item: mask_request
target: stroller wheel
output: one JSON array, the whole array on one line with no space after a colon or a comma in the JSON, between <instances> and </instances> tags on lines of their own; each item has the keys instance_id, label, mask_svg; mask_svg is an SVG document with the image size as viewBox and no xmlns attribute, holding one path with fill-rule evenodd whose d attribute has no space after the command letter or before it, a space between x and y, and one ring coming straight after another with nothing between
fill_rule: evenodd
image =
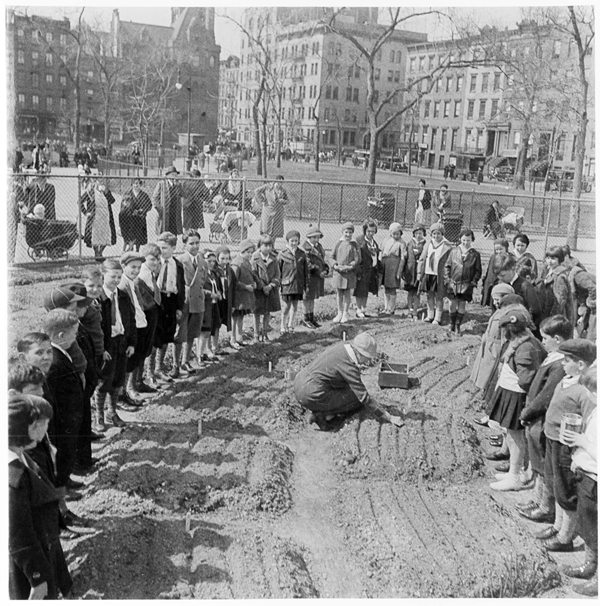
<instances>
[{"instance_id":1,"label":"stroller wheel","mask_svg":"<svg viewBox=\"0 0 600 606\"><path fill-rule=\"evenodd\" d=\"M50 259L59 259L67 256L67 250L64 248L58 247L47 252Z\"/></svg>"},{"instance_id":2,"label":"stroller wheel","mask_svg":"<svg viewBox=\"0 0 600 606\"><path fill-rule=\"evenodd\" d=\"M47 254L45 249L41 247L34 247L28 249L28 253L31 259L35 261L39 260L46 256Z\"/></svg>"}]
</instances>

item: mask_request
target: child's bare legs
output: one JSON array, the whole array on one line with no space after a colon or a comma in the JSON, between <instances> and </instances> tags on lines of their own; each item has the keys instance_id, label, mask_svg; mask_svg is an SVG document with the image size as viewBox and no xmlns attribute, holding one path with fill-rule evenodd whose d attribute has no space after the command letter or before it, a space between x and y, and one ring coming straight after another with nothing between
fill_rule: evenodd
<instances>
[{"instance_id":1,"label":"child's bare legs","mask_svg":"<svg viewBox=\"0 0 600 606\"><path fill-rule=\"evenodd\" d=\"M314 299L309 299L305 298L303 300L304 318L303 322L306 327L312 329L316 327L313 323L314 307Z\"/></svg>"},{"instance_id":2,"label":"child's bare legs","mask_svg":"<svg viewBox=\"0 0 600 606\"><path fill-rule=\"evenodd\" d=\"M288 321L288 317L292 306L292 301L283 300L283 308L281 314L281 328L280 332L283 333L287 332Z\"/></svg>"},{"instance_id":3,"label":"child's bare legs","mask_svg":"<svg viewBox=\"0 0 600 606\"><path fill-rule=\"evenodd\" d=\"M268 312L263 315L263 322L262 337L263 341L268 341L268 333L270 326L270 312Z\"/></svg>"},{"instance_id":4,"label":"child's bare legs","mask_svg":"<svg viewBox=\"0 0 600 606\"><path fill-rule=\"evenodd\" d=\"M343 295L343 302L342 315L341 322L349 322L349 316L348 314L351 302L351 296L352 290L348 288L342 291Z\"/></svg>"},{"instance_id":5,"label":"child's bare legs","mask_svg":"<svg viewBox=\"0 0 600 606\"><path fill-rule=\"evenodd\" d=\"M367 297L356 297L356 304L357 312L356 310L357 317L362 317L360 314L364 315L367 303Z\"/></svg>"},{"instance_id":6,"label":"child's bare legs","mask_svg":"<svg viewBox=\"0 0 600 606\"><path fill-rule=\"evenodd\" d=\"M432 324L437 324L437 325L441 324L442 317L443 311L443 302L444 298L436 293L432 293L434 302L435 310L435 316Z\"/></svg>"},{"instance_id":7,"label":"child's bare legs","mask_svg":"<svg viewBox=\"0 0 600 606\"><path fill-rule=\"evenodd\" d=\"M395 313L397 297L397 290L395 289L390 289L389 306L388 310L392 315Z\"/></svg>"},{"instance_id":8,"label":"child's bare legs","mask_svg":"<svg viewBox=\"0 0 600 606\"><path fill-rule=\"evenodd\" d=\"M299 301L295 300L290 302L291 303L291 307L290 311L288 328L289 332L293 332L294 328L295 320L295 316L297 312L298 304L298 302Z\"/></svg>"},{"instance_id":9,"label":"child's bare legs","mask_svg":"<svg viewBox=\"0 0 600 606\"><path fill-rule=\"evenodd\" d=\"M504 491L518 490L522 488L523 484L520 475L523 469L525 450L525 434L524 430L514 430L508 429L506 437L506 441L509 449L510 457L510 465L509 472L501 479L497 482L491 484L490 487L495 490Z\"/></svg>"},{"instance_id":10,"label":"child's bare legs","mask_svg":"<svg viewBox=\"0 0 600 606\"><path fill-rule=\"evenodd\" d=\"M338 323L342 321L344 302L344 289L336 289L337 310L338 312L336 316L334 317L333 322Z\"/></svg>"},{"instance_id":11,"label":"child's bare legs","mask_svg":"<svg viewBox=\"0 0 600 606\"><path fill-rule=\"evenodd\" d=\"M261 340L261 336L260 325L261 314L255 313L254 314L254 342L258 342Z\"/></svg>"}]
</instances>

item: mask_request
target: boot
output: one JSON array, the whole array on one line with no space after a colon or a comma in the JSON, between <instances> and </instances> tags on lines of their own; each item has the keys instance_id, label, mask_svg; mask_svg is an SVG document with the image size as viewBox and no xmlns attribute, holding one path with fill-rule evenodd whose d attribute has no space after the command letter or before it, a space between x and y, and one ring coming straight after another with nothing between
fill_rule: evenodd
<instances>
[{"instance_id":1,"label":"boot","mask_svg":"<svg viewBox=\"0 0 600 606\"><path fill-rule=\"evenodd\" d=\"M450 312L449 316L451 324L450 327L451 332L455 332L456 330L457 315L459 315L455 312Z\"/></svg>"},{"instance_id":2,"label":"boot","mask_svg":"<svg viewBox=\"0 0 600 606\"><path fill-rule=\"evenodd\" d=\"M561 572L567 576L573 578L589 580L593 577L597 570L597 561L595 561L586 557L586 560L583 565L579 566L566 566L561 569Z\"/></svg>"},{"instance_id":3,"label":"boot","mask_svg":"<svg viewBox=\"0 0 600 606\"><path fill-rule=\"evenodd\" d=\"M105 402L107 394L103 392L96 391L94 395L94 414L93 431L96 433L103 433L106 429L104 422L104 410Z\"/></svg>"},{"instance_id":4,"label":"boot","mask_svg":"<svg viewBox=\"0 0 600 606\"><path fill-rule=\"evenodd\" d=\"M143 394L154 394L158 390L150 386L144 382L144 369L149 368L148 362L149 358L147 358L144 364L138 367L136 389L138 393ZM148 371L145 372L148 373ZM148 374L145 375L148 376Z\"/></svg>"},{"instance_id":5,"label":"boot","mask_svg":"<svg viewBox=\"0 0 600 606\"><path fill-rule=\"evenodd\" d=\"M315 327L311 322L310 317L311 314L305 313L304 316L302 323L305 327L312 329L316 328Z\"/></svg>"},{"instance_id":6,"label":"boot","mask_svg":"<svg viewBox=\"0 0 600 606\"><path fill-rule=\"evenodd\" d=\"M442 310L436 310L434 320L433 318L432 324L435 325L441 325L442 317Z\"/></svg>"},{"instance_id":7,"label":"boot","mask_svg":"<svg viewBox=\"0 0 600 606\"><path fill-rule=\"evenodd\" d=\"M458 333L460 332L460 328L464 317L464 313L457 313L456 318L456 325L455 332Z\"/></svg>"},{"instance_id":8,"label":"boot","mask_svg":"<svg viewBox=\"0 0 600 606\"><path fill-rule=\"evenodd\" d=\"M104 420L106 424L114 425L116 427L122 427L126 424L119 416L116 409L116 402L119 394L115 391L107 395L107 409L104 414Z\"/></svg>"},{"instance_id":9,"label":"boot","mask_svg":"<svg viewBox=\"0 0 600 606\"><path fill-rule=\"evenodd\" d=\"M309 316L309 320L312 325L316 328L320 328L321 326L315 319L314 313L310 313Z\"/></svg>"},{"instance_id":10,"label":"boot","mask_svg":"<svg viewBox=\"0 0 600 606\"><path fill-rule=\"evenodd\" d=\"M498 491L516 491L524 489L524 484L521 480L518 474L514 474L508 473L505 477L494 483L490 484L490 489Z\"/></svg>"},{"instance_id":11,"label":"boot","mask_svg":"<svg viewBox=\"0 0 600 606\"><path fill-rule=\"evenodd\" d=\"M589 597L596 597L598 594L598 579L596 573L591 580L586 583L574 585L572 589L577 593Z\"/></svg>"}]
</instances>

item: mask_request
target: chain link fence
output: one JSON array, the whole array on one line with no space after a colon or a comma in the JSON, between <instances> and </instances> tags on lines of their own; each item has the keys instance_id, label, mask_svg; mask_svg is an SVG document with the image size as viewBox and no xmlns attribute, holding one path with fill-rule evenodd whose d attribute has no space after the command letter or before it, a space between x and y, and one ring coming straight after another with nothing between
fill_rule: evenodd
<instances>
[{"instance_id":1,"label":"chain link fence","mask_svg":"<svg viewBox=\"0 0 600 606\"><path fill-rule=\"evenodd\" d=\"M178 250L183 250L182 236L184 229L198 229L205 249L228 243L234 250L244 236L256 240L261 232L262 197L254 194L260 187L274 182L253 178L234 179L218 174L207 174L199 178L176 176L168 186L166 178L143 176L142 166L132 174L120 174L117 167L108 174L97 177L60 176L14 175L9 177L8 243L10 264L69 259L91 260L96 256L117 257L126 249L137 248L148 241L152 242L165 227L179 236ZM333 182L284 180L285 200L275 212L283 217L283 228L277 233L276 248L284 247L284 234L291 229L298 229L303 239L310 226L319 226L324 235L323 246L331 251L341 234L340 225L348 220L354 222L358 232L363 221L369 217L376 219L380 227L377 238L382 244L391 222L399 222L405 229L404 239L409 239L420 191L416 188ZM493 201L497 200L505 216L504 234L511 240L519 230L531 239L530 251L541 262L548 244L565 244L571 199L549 195L533 195L527 192L493 193L450 189L452 207L447 216L447 238L457 240L461 225L470 227L476 233L476 246L485 258L492 251L494 235L483 236L486 217ZM581 200L579 239L595 239L595 203ZM431 222L438 218L432 210Z\"/></svg>"}]
</instances>

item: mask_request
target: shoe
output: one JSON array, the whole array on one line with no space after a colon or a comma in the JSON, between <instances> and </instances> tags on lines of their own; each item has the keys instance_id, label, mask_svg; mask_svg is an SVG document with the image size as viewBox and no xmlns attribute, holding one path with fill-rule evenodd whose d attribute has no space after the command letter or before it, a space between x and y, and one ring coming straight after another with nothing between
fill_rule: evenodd
<instances>
[{"instance_id":1,"label":"shoe","mask_svg":"<svg viewBox=\"0 0 600 606\"><path fill-rule=\"evenodd\" d=\"M473 419L473 422L481 426L487 427L488 426L489 416L487 415L482 416L484 417Z\"/></svg>"},{"instance_id":2,"label":"shoe","mask_svg":"<svg viewBox=\"0 0 600 606\"><path fill-rule=\"evenodd\" d=\"M82 482L76 481L70 478L67 480L66 487L69 489L77 489L82 488L86 485Z\"/></svg>"},{"instance_id":3,"label":"shoe","mask_svg":"<svg viewBox=\"0 0 600 606\"><path fill-rule=\"evenodd\" d=\"M179 367L174 367L170 372L168 376L172 379L177 379L181 377L181 373Z\"/></svg>"},{"instance_id":4,"label":"shoe","mask_svg":"<svg viewBox=\"0 0 600 606\"><path fill-rule=\"evenodd\" d=\"M106 431L106 427L103 421L98 421L94 420L92 423L92 428L94 436L95 435L99 435ZM103 435L100 439L104 437Z\"/></svg>"},{"instance_id":5,"label":"shoe","mask_svg":"<svg viewBox=\"0 0 600 606\"><path fill-rule=\"evenodd\" d=\"M341 323L342 321L342 317L343 317L342 313L338 313L332 320L332 322L337 323Z\"/></svg>"},{"instance_id":6,"label":"shoe","mask_svg":"<svg viewBox=\"0 0 600 606\"><path fill-rule=\"evenodd\" d=\"M509 461L501 461L494 466L494 467L496 471L503 473L507 473L510 469L510 465Z\"/></svg>"},{"instance_id":7,"label":"shoe","mask_svg":"<svg viewBox=\"0 0 600 606\"><path fill-rule=\"evenodd\" d=\"M530 509L523 510L521 509L517 509L518 514L523 517L527 519L535 522L546 523L554 523L554 515L548 512L544 512L538 507Z\"/></svg>"},{"instance_id":8,"label":"shoe","mask_svg":"<svg viewBox=\"0 0 600 606\"><path fill-rule=\"evenodd\" d=\"M301 323L304 326L310 329L315 329L316 327L308 320L302 320Z\"/></svg>"},{"instance_id":9,"label":"shoe","mask_svg":"<svg viewBox=\"0 0 600 606\"><path fill-rule=\"evenodd\" d=\"M521 502L516 504L515 507L518 511L528 511L539 507L539 505L536 501L530 500L526 502Z\"/></svg>"},{"instance_id":10,"label":"shoe","mask_svg":"<svg viewBox=\"0 0 600 606\"><path fill-rule=\"evenodd\" d=\"M561 572L567 576L574 578L583 579L588 580L592 578L597 570L597 562L590 560L586 560L583 565L575 567L573 566L565 566L561 568Z\"/></svg>"},{"instance_id":11,"label":"shoe","mask_svg":"<svg viewBox=\"0 0 600 606\"><path fill-rule=\"evenodd\" d=\"M290 326L287 328L287 332L290 333L294 333L295 330L294 327Z\"/></svg>"},{"instance_id":12,"label":"shoe","mask_svg":"<svg viewBox=\"0 0 600 606\"><path fill-rule=\"evenodd\" d=\"M581 595L588 597L596 597L598 594L598 582L597 578L586 583L574 585L572 588L575 592Z\"/></svg>"},{"instance_id":13,"label":"shoe","mask_svg":"<svg viewBox=\"0 0 600 606\"><path fill-rule=\"evenodd\" d=\"M134 412L138 411L138 410L141 405L131 405L125 404L120 401L117 401L117 408L125 412Z\"/></svg>"},{"instance_id":14,"label":"shoe","mask_svg":"<svg viewBox=\"0 0 600 606\"><path fill-rule=\"evenodd\" d=\"M560 542L557 537L553 537L548 539L543 542L543 546L547 551L556 552L572 552L574 549L573 541L572 540L567 543Z\"/></svg>"},{"instance_id":15,"label":"shoe","mask_svg":"<svg viewBox=\"0 0 600 606\"><path fill-rule=\"evenodd\" d=\"M74 490L67 490L65 496L65 501L77 501L82 499L83 495L80 493Z\"/></svg>"},{"instance_id":16,"label":"shoe","mask_svg":"<svg viewBox=\"0 0 600 606\"><path fill-rule=\"evenodd\" d=\"M150 394L157 393L158 390L154 388L142 381L138 383L137 390L140 393L145 393Z\"/></svg>"},{"instance_id":17,"label":"shoe","mask_svg":"<svg viewBox=\"0 0 600 606\"><path fill-rule=\"evenodd\" d=\"M168 384L173 382L173 378L170 376L161 371L160 371L156 373L155 374L155 378L158 382L162 382L164 384Z\"/></svg>"},{"instance_id":18,"label":"shoe","mask_svg":"<svg viewBox=\"0 0 600 606\"><path fill-rule=\"evenodd\" d=\"M372 318L374 317L373 314L367 313L368 312L363 312L363 317L366 318Z\"/></svg>"},{"instance_id":19,"label":"shoe","mask_svg":"<svg viewBox=\"0 0 600 606\"><path fill-rule=\"evenodd\" d=\"M489 485L491 489L497 491L517 491L523 489L523 484L517 475L515 476L511 474L507 474L507 475L498 481Z\"/></svg>"},{"instance_id":20,"label":"shoe","mask_svg":"<svg viewBox=\"0 0 600 606\"><path fill-rule=\"evenodd\" d=\"M350 319L347 313L344 313L341 318L340 323L347 323L351 320Z\"/></svg>"},{"instance_id":21,"label":"shoe","mask_svg":"<svg viewBox=\"0 0 600 606\"><path fill-rule=\"evenodd\" d=\"M440 321L439 321L435 319L431 322L432 325L441 326L441 325Z\"/></svg>"},{"instance_id":22,"label":"shoe","mask_svg":"<svg viewBox=\"0 0 600 606\"><path fill-rule=\"evenodd\" d=\"M428 317L428 316L423 319L423 322L428 323L432 323L434 322L434 318L432 317Z\"/></svg>"},{"instance_id":23,"label":"shoe","mask_svg":"<svg viewBox=\"0 0 600 606\"><path fill-rule=\"evenodd\" d=\"M110 419L112 423L115 427L124 427L127 423L119 417L118 414L115 413Z\"/></svg>"},{"instance_id":24,"label":"shoe","mask_svg":"<svg viewBox=\"0 0 600 606\"><path fill-rule=\"evenodd\" d=\"M66 528L60 530L60 539L65 540L73 540L79 537L80 535L72 529Z\"/></svg>"},{"instance_id":25,"label":"shoe","mask_svg":"<svg viewBox=\"0 0 600 606\"><path fill-rule=\"evenodd\" d=\"M549 526L539 532L533 534L534 537L539 540L545 540L554 537L558 534L558 530L555 529L554 526Z\"/></svg>"},{"instance_id":26,"label":"shoe","mask_svg":"<svg viewBox=\"0 0 600 606\"><path fill-rule=\"evenodd\" d=\"M234 350L239 351L241 348L237 341L231 340L230 343L230 345ZM283 333L283 330L282 331Z\"/></svg>"},{"instance_id":27,"label":"shoe","mask_svg":"<svg viewBox=\"0 0 600 606\"><path fill-rule=\"evenodd\" d=\"M314 327L318 329L319 328L321 327L321 323L320 325L314 318L312 316L310 321Z\"/></svg>"},{"instance_id":28,"label":"shoe","mask_svg":"<svg viewBox=\"0 0 600 606\"><path fill-rule=\"evenodd\" d=\"M77 515L73 512L69 510L67 513L62 516L64 523L68 526L82 526L86 527L91 525L90 521Z\"/></svg>"},{"instance_id":29,"label":"shoe","mask_svg":"<svg viewBox=\"0 0 600 606\"><path fill-rule=\"evenodd\" d=\"M91 441L95 441L102 440L105 436L99 433L92 431L89 437Z\"/></svg>"},{"instance_id":30,"label":"shoe","mask_svg":"<svg viewBox=\"0 0 600 606\"><path fill-rule=\"evenodd\" d=\"M503 441L504 437L503 434L492 434L488 436L488 441L492 442L493 441Z\"/></svg>"},{"instance_id":31,"label":"shoe","mask_svg":"<svg viewBox=\"0 0 600 606\"><path fill-rule=\"evenodd\" d=\"M386 309L384 309L378 313L378 316L386 316L391 315L392 312Z\"/></svg>"},{"instance_id":32,"label":"shoe","mask_svg":"<svg viewBox=\"0 0 600 606\"><path fill-rule=\"evenodd\" d=\"M496 447L497 448L501 448L503 444L503 440L499 439L501 440L489 440L490 446Z\"/></svg>"},{"instance_id":33,"label":"shoe","mask_svg":"<svg viewBox=\"0 0 600 606\"><path fill-rule=\"evenodd\" d=\"M243 341L236 341L237 343L240 347L244 347L247 346L247 343L242 340Z\"/></svg>"},{"instance_id":34,"label":"shoe","mask_svg":"<svg viewBox=\"0 0 600 606\"><path fill-rule=\"evenodd\" d=\"M364 313L365 312L359 311L356 312L356 317L360 319L364 319L366 317Z\"/></svg>"},{"instance_id":35,"label":"shoe","mask_svg":"<svg viewBox=\"0 0 600 606\"><path fill-rule=\"evenodd\" d=\"M225 356L230 355L230 353L222 349L218 349L215 351L215 355L220 356ZM201 368L203 367L198 367Z\"/></svg>"},{"instance_id":36,"label":"shoe","mask_svg":"<svg viewBox=\"0 0 600 606\"><path fill-rule=\"evenodd\" d=\"M197 369L192 367L190 363L186 362L181 366L181 370L188 373L189 374L195 374L197 371Z\"/></svg>"},{"instance_id":37,"label":"shoe","mask_svg":"<svg viewBox=\"0 0 600 606\"><path fill-rule=\"evenodd\" d=\"M145 398L139 397L135 397L135 395L128 391L124 391L122 395L120 396L119 401L124 404L135 408L142 406L145 402Z\"/></svg>"},{"instance_id":38,"label":"shoe","mask_svg":"<svg viewBox=\"0 0 600 606\"><path fill-rule=\"evenodd\" d=\"M90 470L92 470L99 461L99 459L92 457L91 458L81 461L76 462L74 469L74 473L78 476L77 471L82 471L88 474Z\"/></svg>"},{"instance_id":39,"label":"shoe","mask_svg":"<svg viewBox=\"0 0 600 606\"><path fill-rule=\"evenodd\" d=\"M503 452L499 450L488 454L484 455L487 460L496 461L501 461L508 460L509 458L509 454L507 453L503 453Z\"/></svg>"}]
</instances>

